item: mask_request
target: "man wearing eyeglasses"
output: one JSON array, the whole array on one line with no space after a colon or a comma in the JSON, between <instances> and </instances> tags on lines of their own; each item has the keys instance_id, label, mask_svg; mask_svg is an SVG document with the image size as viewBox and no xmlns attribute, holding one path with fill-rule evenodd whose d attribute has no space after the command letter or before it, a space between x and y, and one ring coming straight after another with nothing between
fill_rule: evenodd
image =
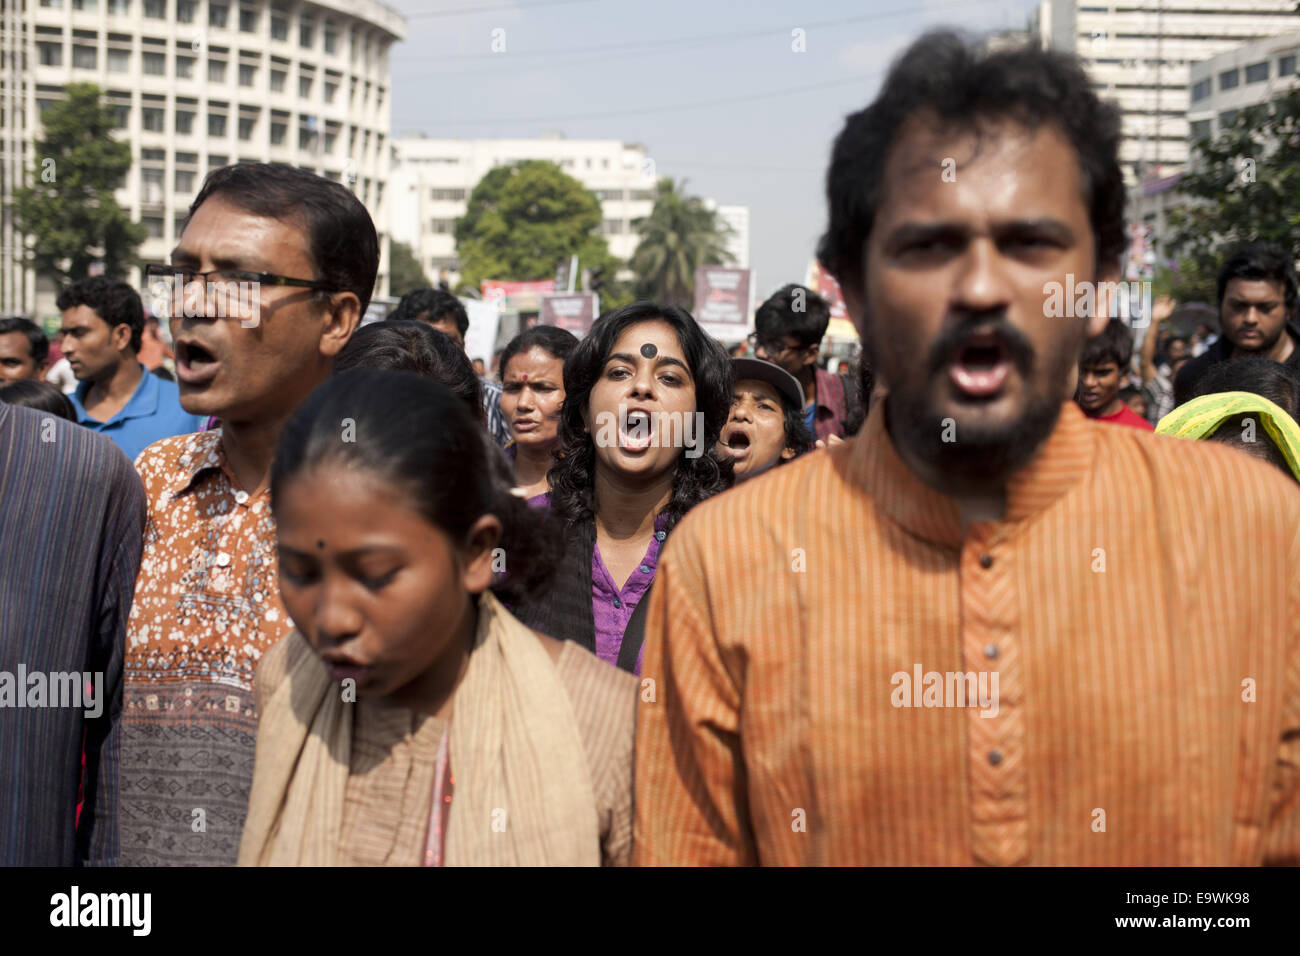
<instances>
[{"instance_id":1,"label":"man wearing eyeglasses","mask_svg":"<svg viewBox=\"0 0 1300 956\"><path fill-rule=\"evenodd\" d=\"M845 437L844 419L847 413L844 384L840 378L821 368L817 363L820 344L826 333L830 317L829 303L814 292L802 286L789 284L777 291L758 308L755 317L756 332L748 338L758 357L780 366L799 381L804 395L803 410L805 426L821 442Z\"/></svg>"},{"instance_id":2,"label":"man wearing eyeglasses","mask_svg":"<svg viewBox=\"0 0 1300 956\"><path fill-rule=\"evenodd\" d=\"M269 501L269 471L279 432L301 401L331 374L333 359L351 337L370 299L378 269L378 239L366 209L345 186L285 165L239 164L211 172L195 201L169 264L147 268L151 310L170 317L181 403L188 413L220 419L219 429L155 442L136 459L148 502L145 543L127 635L121 781L121 861L133 865L232 865L236 859L251 781L258 714L252 684L261 655L293 628L278 592L274 526Z\"/></svg>"}]
</instances>

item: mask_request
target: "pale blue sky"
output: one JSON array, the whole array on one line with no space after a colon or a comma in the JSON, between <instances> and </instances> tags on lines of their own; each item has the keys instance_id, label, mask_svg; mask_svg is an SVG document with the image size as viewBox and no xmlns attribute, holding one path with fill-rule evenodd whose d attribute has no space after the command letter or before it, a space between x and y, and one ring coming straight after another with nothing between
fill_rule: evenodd
<instances>
[{"instance_id":1,"label":"pale blue sky","mask_svg":"<svg viewBox=\"0 0 1300 956\"><path fill-rule=\"evenodd\" d=\"M825 220L823 177L830 146L846 115L874 98L889 59L927 28L944 24L979 31L1023 26L1036 0L651 0L388 0L408 18L409 40L392 48L393 135L417 132L452 138L532 137L553 128L572 138L608 138L645 144L661 175L687 179L690 192L751 207L751 256L760 295L788 281L801 281ZM792 30L804 30L806 53L792 52ZM492 53L493 30L504 29L505 53Z\"/></svg>"}]
</instances>

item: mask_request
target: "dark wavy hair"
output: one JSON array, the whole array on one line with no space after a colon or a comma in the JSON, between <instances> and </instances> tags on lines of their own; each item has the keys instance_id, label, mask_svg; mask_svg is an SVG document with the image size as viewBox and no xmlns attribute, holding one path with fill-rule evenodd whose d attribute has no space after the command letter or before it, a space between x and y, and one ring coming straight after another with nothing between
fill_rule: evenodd
<instances>
[{"instance_id":1,"label":"dark wavy hair","mask_svg":"<svg viewBox=\"0 0 1300 956\"><path fill-rule=\"evenodd\" d=\"M423 517L458 543L464 542L473 523L486 513L496 516L504 529L499 545L506 553L506 575L491 589L508 603L536 594L549 583L563 553L563 537L556 522L544 509L532 509L512 491L514 483L508 463L458 397L438 383L410 372L357 369L338 373L314 391L292 417L277 443L271 477L273 510L287 482L300 473L326 463L373 473L394 485ZM355 441L341 441L340 421L353 419Z\"/></svg>"},{"instance_id":2,"label":"dark wavy hair","mask_svg":"<svg viewBox=\"0 0 1300 956\"><path fill-rule=\"evenodd\" d=\"M724 348L704 332L692 316L682 309L641 301L601 315L564 364L565 399L561 410L555 463L547 475L552 488L551 509L569 526L594 517L595 449L592 437L584 429L583 412L617 338L631 325L660 320L673 327L695 384L696 410L704 414L703 452L696 458L687 458L684 448L674 475L671 498L664 510L669 530L695 505L733 485L733 465L729 458L720 460L714 451L730 410L732 398L732 373L730 360Z\"/></svg>"},{"instance_id":3,"label":"dark wavy hair","mask_svg":"<svg viewBox=\"0 0 1300 956\"><path fill-rule=\"evenodd\" d=\"M1094 235L1097 266L1115 263L1128 244L1124 228L1125 187L1119 162L1120 122L1116 108L1098 98L1079 60L1073 55L1041 49L1035 44L990 51L948 30L925 33L895 60L874 103L848 117L835 142L826 181L830 223L817 248L819 262L846 287L863 288L863 253L886 182L883 174L887 157L905 121L920 112L931 111L942 128L980 131L983 120L1009 119L1033 129L1049 123L1061 130L1077 152L1084 197Z\"/></svg>"},{"instance_id":4,"label":"dark wavy hair","mask_svg":"<svg viewBox=\"0 0 1300 956\"><path fill-rule=\"evenodd\" d=\"M130 350L137 355L141 348L144 325L144 308L138 292L125 281L101 275L84 279L70 285L61 291L56 300L56 306L61 312L83 305L92 309L111 330L118 325L126 325L130 332Z\"/></svg>"},{"instance_id":5,"label":"dark wavy hair","mask_svg":"<svg viewBox=\"0 0 1300 956\"><path fill-rule=\"evenodd\" d=\"M23 406L53 414L75 423L77 419L75 409L70 400L55 386L49 382L26 379L0 383L0 401L17 406Z\"/></svg>"}]
</instances>

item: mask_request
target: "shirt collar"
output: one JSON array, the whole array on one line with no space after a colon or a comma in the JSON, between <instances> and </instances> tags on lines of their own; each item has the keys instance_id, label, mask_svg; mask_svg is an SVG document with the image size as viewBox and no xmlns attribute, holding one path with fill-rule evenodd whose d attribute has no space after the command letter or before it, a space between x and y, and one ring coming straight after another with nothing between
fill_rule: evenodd
<instances>
[{"instance_id":1,"label":"shirt collar","mask_svg":"<svg viewBox=\"0 0 1300 956\"><path fill-rule=\"evenodd\" d=\"M901 459L885 428L884 401L875 403L859 436L853 441L847 460L846 479L865 490L875 505L912 535L943 545L959 548L964 543L957 501L922 482ZM1065 401L1052 433L1030 462L1013 475L1008 483L1006 509L1003 521L991 523L995 528L1010 534L1017 525L1042 513L1091 472L1095 449L1095 426L1089 423L1073 401Z\"/></svg>"},{"instance_id":2,"label":"shirt collar","mask_svg":"<svg viewBox=\"0 0 1300 956\"><path fill-rule=\"evenodd\" d=\"M221 443L221 428L210 431L196 433L189 436L173 466L164 490L173 500L189 490L203 472L215 468L223 472L230 481L234 482Z\"/></svg>"},{"instance_id":3,"label":"shirt collar","mask_svg":"<svg viewBox=\"0 0 1300 956\"><path fill-rule=\"evenodd\" d=\"M123 408L107 421L100 424L106 425L113 422L153 415L158 410L159 392L158 379L140 364L141 380ZM92 385L89 380L78 383L74 393L75 401L80 420L86 420L90 417L85 411L84 402Z\"/></svg>"}]
</instances>

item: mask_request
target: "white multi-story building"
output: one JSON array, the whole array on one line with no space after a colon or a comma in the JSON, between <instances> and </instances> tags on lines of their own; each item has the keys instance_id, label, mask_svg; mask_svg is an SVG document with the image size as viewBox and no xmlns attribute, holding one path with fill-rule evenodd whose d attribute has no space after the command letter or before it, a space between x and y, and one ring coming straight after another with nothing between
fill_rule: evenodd
<instances>
[{"instance_id":1,"label":"white multi-story building","mask_svg":"<svg viewBox=\"0 0 1300 956\"><path fill-rule=\"evenodd\" d=\"M748 206L738 205L718 205L707 199L706 204L714 209L718 218L730 228L726 244L726 248L732 259L730 264L745 268L749 268L750 236L750 211Z\"/></svg>"},{"instance_id":2,"label":"white multi-story building","mask_svg":"<svg viewBox=\"0 0 1300 956\"><path fill-rule=\"evenodd\" d=\"M1300 12L1293 0L1043 0L1037 11L1037 29L1043 45L1076 53L1082 58L1100 96L1117 102L1122 113L1123 137L1120 156L1128 182L1135 185L1145 175L1165 176L1184 166L1188 158L1189 77L1191 65L1246 43L1294 31L1300 24Z\"/></svg>"},{"instance_id":3,"label":"white multi-story building","mask_svg":"<svg viewBox=\"0 0 1300 956\"><path fill-rule=\"evenodd\" d=\"M536 139L500 140L455 140L404 136L394 140L396 158L389 191L393 200L391 222L392 238L409 244L425 272L435 280L444 270L453 283L460 277L453 230L456 219L465 214L470 193L486 173L498 166L525 160L552 161L594 193L602 206L602 230L612 255L626 262L639 242L631 222L651 214L656 182L655 167L644 146L613 140L570 140L555 132Z\"/></svg>"},{"instance_id":4,"label":"white multi-story building","mask_svg":"<svg viewBox=\"0 0 1300 956\"><path fill-rule=\"evenodd\" d=\"M387 291L387 176L391 164L389 48L407 31L402 16L376 0L30 0L25 5L5 4L3 18L4 65L0 70L0 198L6 203L33 163L40 114L62 97L65 83L90 81L100 86L132 151L133 164L116 198L132 219L143 223L149 234L139 253L145 261L165 259L176 242L189 205L209 170L238 161L287 162L349 185L369 210L380 233L383 251L378 291ZM53 308L54 289L41 286L15 255L22 241L5 212L0 263L0 311L44 314Z\"/></svg>"}]
</instances>

